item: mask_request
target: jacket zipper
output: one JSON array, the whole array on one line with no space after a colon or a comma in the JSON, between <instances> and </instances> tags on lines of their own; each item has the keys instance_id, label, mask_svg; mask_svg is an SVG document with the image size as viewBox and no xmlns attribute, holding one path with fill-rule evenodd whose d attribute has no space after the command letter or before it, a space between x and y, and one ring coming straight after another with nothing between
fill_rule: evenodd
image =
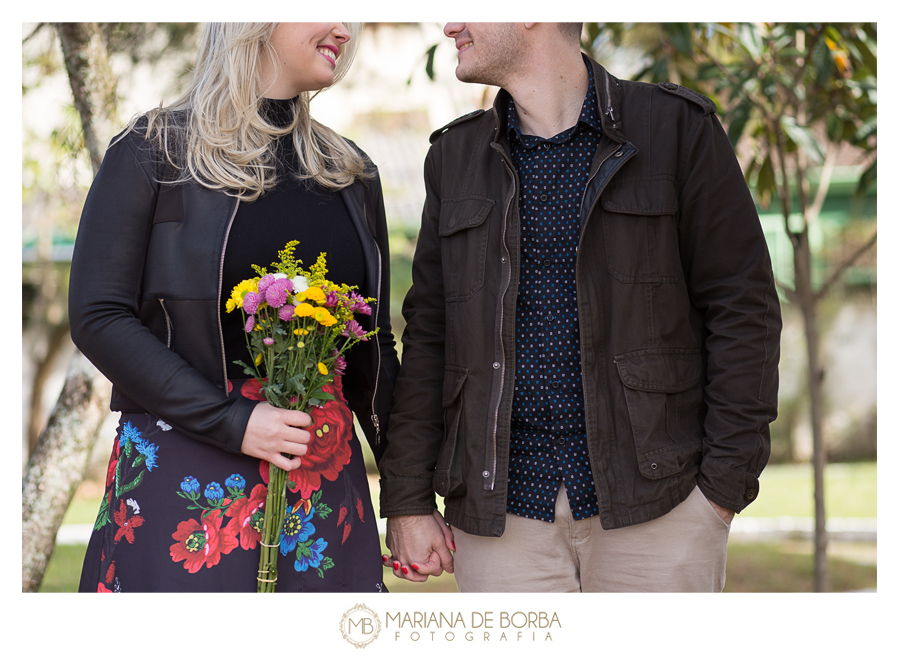
<instances>
[{"instance_id":1,"label":"jacket zipper","mask_svg":"<svg viewBox=\"0 0 900 658\"><path fill-rule=\"evenodd\" d=\"M218 326L223 369L223 383L226 396L228 395L227 360L224 345L224 338L221 319L221 302L225 254L231 228L240 204L240 200L236 198L234 208L227 226L222 246L219 269L218 294L216 302Z\"/></svg>"},{"instance_id":2,"label":"jacket zipper","mask_svg":"<svg viewBox=\"0 0 900 658\"><path fill-rule=\"evenodd\" d=\"M509 214L513 200L516 195L516 176L503 151L498 148L504 163L513 180L512 191L506 205L503 216L503 224L501 238L501 242L506 255L507 265L507 277L500 305L500 391L494 411L494 424L491 438L492 442L492 459L489 484L488 489L493 491L496 483L497 461L497 434L499 423L499 413L505 381L505 350L503 340L504 315L504 303L511 279L511 272L512 264L506 241Z\"/></svg>"},{"instance_id":3,"label":"jacket zipper","mask_svg":"<svg viewBox=\"0 0 900 658\"><path fill-rule=\"evenodd\" d=\"M372 403L372 413L371 418L375 431L375 442L377 446L380 442L380 432L379 419L376 410L377 391L379 382L381 363L380 344L378 340L378 336L376 333L375 340L375 345L377 357L377 364L375 376L375 385L373 390ZM377 242L373 235L373 239L378 257L378 285L376 289L377 293L381 296L382 260L381 252ZM379 299L376 307L375 326L378 330L378 314L381 313L381 304Z\"/></svg>"},{"instance_id":4,"label":"jacket zipper","mask_svg":"<svg viewBox=\"0 0 900 658\"><path fill-rule=\"evenodd\" d=\"M168 349L171 349L172 329L172 323L169 315L165 307L164 299L160 298L158 300L163 311L166 321L167 335L167 339L166 344Z\"/></svg>"}]
</instances>

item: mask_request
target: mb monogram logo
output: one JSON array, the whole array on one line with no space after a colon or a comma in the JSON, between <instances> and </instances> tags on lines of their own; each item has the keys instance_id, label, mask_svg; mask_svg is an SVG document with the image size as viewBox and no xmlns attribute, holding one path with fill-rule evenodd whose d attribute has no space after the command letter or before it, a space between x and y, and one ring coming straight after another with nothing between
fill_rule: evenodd
<instances>
[{"instance_id":1,"label":"mb monogram logo","mask_svg":"<svg viewBox=\"0 0 900 658\"><path fill-rule=\"evenodd\" d=\"M357 604L343 615L340 624L340 628L344 639L358 648L363 648L375 640L381 629L381 623L377 614L366 606L362 604Z\"/></svg>"}]
</instances>

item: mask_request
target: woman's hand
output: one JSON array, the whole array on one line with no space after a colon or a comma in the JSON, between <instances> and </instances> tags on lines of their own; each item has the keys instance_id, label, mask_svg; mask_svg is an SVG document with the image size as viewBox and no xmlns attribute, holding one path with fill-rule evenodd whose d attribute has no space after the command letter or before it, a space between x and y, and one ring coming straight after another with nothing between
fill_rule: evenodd
<instances>
[{"instance_id":1,"label":"woman's hand","mask_svg":"<svg viewBox=\"0 0 900 658\"><path fill-rule=\"evenodd\" d=\"M272 406L266 402L260 402L251 413L244 435L241 447L241 453L268 461L288 472L301 466L300 456L306 454L311 435L301 428L310 426L313 422L309 415L301 411L280 409ZM290 458L286 457L282 453L295 456Z\"/></svg>"}]
</instances>

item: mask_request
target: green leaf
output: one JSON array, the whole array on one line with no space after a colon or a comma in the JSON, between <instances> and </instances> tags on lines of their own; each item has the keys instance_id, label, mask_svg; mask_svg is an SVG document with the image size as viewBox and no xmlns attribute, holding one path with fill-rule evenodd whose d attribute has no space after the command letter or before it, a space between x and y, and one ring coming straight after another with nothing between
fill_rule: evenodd
<instances>
[{"instance_id":1,"label":"green leaf","mask_svg":"<svg viewBox=\"0 0 900 658\"><path fill-rule=\"evenodd\" d=\"M877 159L864 171L860 178L855 195L859 197L864 196L872 185L877 181Z\"/></svg>"},{"instance_id":2,"label":"green leaf","mask_svg":"<svg viewBox=\"0 0 900 658\"><path fill-rule=\"evenodd\" d=\"M431 81L435 81L434 68L434 60L436 49L439 44L436 43L429 48L426 52L426 63L425 70L426 74Z\"/></svg>"},{"instance_id":3,"label":"green leaf","mask_svg":"<svg viewBox=\"0 0 900 658\"><path fill-rule=\"evenodd\" d=\"M785 116L780 117L780 123L785 132L788 136L798 147L802 148L815 164L822 164L824 160L824 155L823 150L818 140L812 131L808 127L797 125L795 117Z\"/></svg>"},{"instance_id":4,"label":"green leaf","mask_svg":"<svg viewBox=\"0 0 900 658\"><path fill-rule=\"evenodd\" d=\"M308 558L312 558L312 553L310 547L313 543L311 539L309 542L298 543L297 548L297 554Z\"/></svg>"},{"instance_id":5,"label":"green leaf","mask_svg":"<svg viewBox=\"0 0 900 658\"><path fill-rule=\"evenodd\" d=\"M767 155L759 170L757 177L757 191L760 197L760 202L763 207L768 207L771 199L772 192L776 191L776 182L774 169L770 155Z\"/></svg>"},{"instance_id":6,"label":"green leaf","mask_svg":"<svg viewBox=\"0 0 900 658\"><path fill-rule=\"evenodd\" d=\"M332 510L326 503L321 503L315 507L317 515L324 519L328 517Z\"/></svg>"},{"instance_id":7,"label":"green leaf","mask_svg":"<svg viewBox=\"0 0 900 658\"><path fill-rule=\"evenodd\" d=\"M117 498L139 486L143 479L144 475L147 471L141 471L137 477L132 482L121 487L117 492L116 496Z\"/></svg>"}]
</instances>

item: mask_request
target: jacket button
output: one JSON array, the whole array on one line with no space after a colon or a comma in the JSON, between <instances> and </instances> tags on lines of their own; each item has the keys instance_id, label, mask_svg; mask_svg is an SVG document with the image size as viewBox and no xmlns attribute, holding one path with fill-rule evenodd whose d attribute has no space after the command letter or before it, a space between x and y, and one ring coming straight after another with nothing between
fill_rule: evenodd
<instances>
[{"instance_id":1,"label":"jacket button","mask_svg":"<svg viewBox=\"0 0 900 658\"><path fill-rule=\"evenodd\" d=\"M656 470L658 467L657 462L656 464L655 462L650 464L650 468L653 470Z\"/></svg>"},{"instance_id":2,"label":"jacket button","mask_svg":"<svg viewBox=\"0 0 900 658\"><path fill-rule=\"evenodd\" d=\"M661 84L661 86L669 90L674 90L678 88L678 85L675 84L670 82L665 82Z\"/></svg>"},{"instance_id":3,"label":"jacket button","mask_svg":"<svg viewBox=\"0 0 900 658\"><path fill-rule=\"evenodd\" d=\"M504 263L506 262L506 258L505 257L501 257L501 262Z\"/></svg>"},{"instance_id":4,"label":"jacket button","mask_svg":"<svg viewBox=\"0 0 900 658\"><path fill-rule=\"evenodd\" d=\"M748 489L744 494L744 498L749 502L753 501L758 493L756 491L752 489Z\"/></svg>"},{"instance_id":5,"label":"jacket button","mask_svg":"<svg viewBox=\"0 0 900 658\"><path fill-rule=\"evenodd\" d=\"M500 363L498 362L494 362L492 365L494 369L498 369L500 367Z\"/></svg>"},{"instance_id":6,"label":"jacket button","mask_svg":"<svg viewBox=\"0 0 900 658\"><path fill-rule=\"evenodd\" d=\"M618 158L621 157L622 157L623 153L621 150L614 152L614 157Z\"/></svg>"},{"instance_id":7,"label":"jacket button","mask_svg":"<svg viewBox=\"0 0 900 658\"><path fill-rule=\"evenodd\" d=\"M489 477L490 475L489 471L485 470L482 474L485 478Z\"/></svg>"}]
</instances>

